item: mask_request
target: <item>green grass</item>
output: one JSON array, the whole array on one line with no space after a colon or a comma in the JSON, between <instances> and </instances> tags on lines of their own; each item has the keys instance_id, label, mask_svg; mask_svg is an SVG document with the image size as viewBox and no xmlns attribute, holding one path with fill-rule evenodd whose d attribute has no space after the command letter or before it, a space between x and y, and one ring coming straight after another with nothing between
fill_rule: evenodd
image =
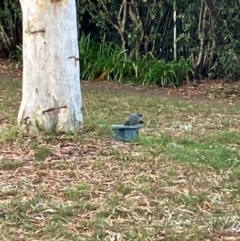
<instances>
[{"instance_id":1,"label":"green grass","mask_svg":"<svg viewBox=\"0 0 240 241\"><path fill-rule=\"evenodd\" d=\"M18 160L19 161L7 159L2 159L0 165L0 170L6 171L9 170L17 170L18 168L23 166L24 164L24 163Z\"/></svg>"},{"instance_id":2,"label":"green grass","mask_svg":"<svg viewBox=\"0 0 240 241\"><path fill-rule=\"evenodd\" d=\"M126 56L121 46L117 45L112 42L106 42L105 36L100 43L96 42L90 35L86 36L82 34L79 44L80 48L81 76L82 79L87 80L108 79L117 82L125 83L129 82L136 85L161 86L169 86L176 87L181 85L185 81L190 82L190 76L193 72L190 60L182 58L176 61L168 62L156 58L150 53L147 55L141 56L137 61L135 58L133 52L127 54Z\"/></svg>"},{"instance_id":3,"label":"green grass","mask_svg":"<svg viewBox=\"0 0 240 241\"><path fill-rule=\"evenodd\" d=\"M84 241L113 240L141 241L172 240L219 240L224 236L230 239L239 222L240 208L238 204L240 196L239 179L240 175L239 106L213 105L201 102L186 102L165 98L125 93L114 94L98 91L83 91L85 124L82 132L59 135L48 134L35 138L26 137L16 129L16 118L21 96L21 83L17 81L0 81L0 117L1 121L0 134L0 232L3 240L63 240ZM114 123L122 123L129 114L137 111L143 113L146 128L141 129L139 141L132 143L120 143L112 140L109 126Z\"/></svg>"}]
</instances>

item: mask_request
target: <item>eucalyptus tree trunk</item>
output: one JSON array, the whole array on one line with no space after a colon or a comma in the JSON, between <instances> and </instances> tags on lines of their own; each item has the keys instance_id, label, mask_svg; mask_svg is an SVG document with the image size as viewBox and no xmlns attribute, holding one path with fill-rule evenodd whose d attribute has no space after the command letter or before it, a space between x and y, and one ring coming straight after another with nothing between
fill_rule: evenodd
<instances>
[{"instance_id":1,"label":"eucalyptus tree trunk","mask_svg":"<svg viewBox=\"0 0 240 241\"><path fill-rule=\"evenodd\" d=\"M35 136L42 129L48 131L68 131L77 128L83 120L82 111L82 99L80 85L79 54L77 35L76 7L75 0L20 0L22 9L23 17L23 76L22 99L18 115L18 119L20 126L30 134Z\"/></svg>"}]
</instances>

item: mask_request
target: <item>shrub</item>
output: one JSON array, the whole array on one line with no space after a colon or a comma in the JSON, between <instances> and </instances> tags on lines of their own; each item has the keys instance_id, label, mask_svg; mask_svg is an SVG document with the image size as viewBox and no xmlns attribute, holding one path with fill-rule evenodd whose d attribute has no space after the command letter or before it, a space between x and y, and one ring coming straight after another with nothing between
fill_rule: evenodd
<instances>
[{"instance_id":1,"label":"shrub","mask_svg":"<svg viewBox=\"0 0 240 241\"><path fill-rule=\"evenodd\" d=\"M18 67L23 65L23 55L22 50L23 52L22 46L21 44L16 46L16 50L12 51L9 56L9 61L16 63L16 67L18 68Z\"/></svg>"},{"instance_id":2,"label":"shrub","mask_svg":"<svg viewBox=\"0 0 240 241\"><path fill-rule=\"evenodd\" d=\"M193 71L191 67L190 61L183 58L177 61L173 61L168 63L163 60L156 59L151 53L136 60L131 53L126 57L121 47L113 43L106 42L105 37L102 39L101 43L96 42L90 35L86 36L83 34L79 42L80 48L80 52L81 78L90 81L95 81L110 80L123 83L124 82L130 82L133 84L159 86L168 86L177 87L182 84L183 81L190 81L189 75L193 75ZM11 53L9 60L15 62L17 67L22 64L22 45L17 45L16 50Z\"/></svg>"},{"instance_id":3,"label":"shrub","mask_svg":"<svg viewBox=\"0 0 240 241\"><path fill-rule=\"evenodd\" d=\"M134 84L148 85L169 86L177 87L185 80L189 81L189 74L194 74L189 61L182 58L180 60L167 63L165 61L156 59L150 52L147 56L142 56L139 60L134 59L134 55L130 53L126 59L126 57L121 47L113 43L107 43L103 37L101 44L96 42L89 36L82 35L80 42L81 77L86 80L101 81L106 79L121 82L130 82Z\"/></svg>"}]
</instances>

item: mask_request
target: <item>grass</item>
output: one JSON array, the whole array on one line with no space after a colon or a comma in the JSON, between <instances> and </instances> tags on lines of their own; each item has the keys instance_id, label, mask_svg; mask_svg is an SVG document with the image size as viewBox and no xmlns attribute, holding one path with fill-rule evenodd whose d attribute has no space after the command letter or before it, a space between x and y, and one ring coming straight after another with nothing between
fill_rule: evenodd
<instances>
[{"instance_id":1,"label":"grass","mask_svg":"<svg viewBox=\"0 0 240 241\"><path fill-rule=\"evenodd\" d=\"M182 58L176 61L168 62L155 58L152 53L142 56L137 60L135 58L133 52L128 53L126 57L122 47L112 42L106 42L105 35L100 43L95 41L95 40L91 35L87 35L82 34L79 44L80 48L81 76L82 79L96 82L100 82L104 80L111 80L117 82L126 83L126 82L138 85L161 86L169 86L176 87L181 85L185 81L189 82L191 78L190 77L193 73L191 62L187 59Z\"/></svg>"},{"instance_id":2,"label":"grass","mask_svg":"<svg viewBox=\"0 0 240 241\"><path fill-rule=\"evenodd\" d=\"M238 235L240 209L239 204L240 192L239 183L240 171L239 106L213 105L201 102L187 102L151 96L143 98L136 94L114 94L98 91L83 91L85 126L82 134L48 135L37 138L29 138L19 133L15 125L21 94L21 83L17 81L2 81L0 83L0 117L1 121L0 134L0 226L1 240L70 240L74 241L123 240L131 241L184 240L229 240ZM147 127L141 130L140 139L135 143L124 143L114 142L110 137L109 124L123 122L128 114L137 111L143 113Z\"/></svg>"}]
</instances>

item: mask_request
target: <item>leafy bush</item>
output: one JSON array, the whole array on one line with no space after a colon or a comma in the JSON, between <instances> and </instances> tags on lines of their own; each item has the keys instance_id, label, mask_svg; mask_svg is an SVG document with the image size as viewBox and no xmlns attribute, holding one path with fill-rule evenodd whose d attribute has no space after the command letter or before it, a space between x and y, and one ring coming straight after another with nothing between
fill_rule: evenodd
<instances>
[{"instance_id":1,"label":"leafy bush","mask_svg":"<svg viewBox=\"0 0 240 241\"><path fill-rule=\"evenodd\" d=\"M184 80L189 81L189 74L193 72L189 61L182 58L178 61L167 63L165 61L156 59L150 52L148 56L144 56L137 60L134 59L130 53L126 59L121 47L112 43L107 43L103 37L101 44L96 42L89 36L82 35L80 42L81 77L86 80L98 81L103 80L104 74L107 75L107 79L119 82L124 82L129 81L135 84L147 85L170 86L178 87Z\"/></svg>"},{"instance_id":2,"label":"leafy bush","mask_svg":"<svg viewBox=\"0 0 240 241\"><path fill-rule=\"evenodd\" d=\"M86 36L83 34L79 42L80 50L81 78L86 80L95 81L110 80L123 83L124 82L129 82L140 85L169 86L177 87L182 84L183 81L190 81L189 76L194 74L189 61L182 58L177 61L173 61L168 63L163 60L158 60L150 53L146 56L141 57L140 59L136 60L130 54L127 59L121 47L113 43L107 43L103 37L101 44L93 40L90 35ZM22 57L22 45L17 45L16 50L11 53L9 60L16 63L17 67L23 64Z\"/></svg>"},{"instance_id":3,"label":"leafy bush","mask_svg":"<svg viewBox=\"0 0 240 241\"><path fill-rule=\"evenodd\" d=\"M96 42L90 38L90 35L86 36L83 34L80 40L80 53L81 75L82 78L88 80L93 80L99 78L102 74L106 73L108 78L115 81L119 81L124 78L128 69L128 63L129 62L125 61L124 54L120 46L118 46L113 43L107 43L104 36L101 43Z\"/></svg>"},{"instance_id":4,"label":"leafy bush","mask_svg":"<svg viewBox=\"0 0 240 241\"><path fill-rule=\"evenodd\" d=\"M173 61L172 64L174 65L174 69L179 82L180 83L186 80L188 83L190 80L190 76L193 76L194 74L194 72L191 63L190 59L187 59L187 60L182 57L177 61Z\"/></svg>"},{"instance_id":5,"label":"leafy bush","mask_svg":"<svg viewBox=\"0 0 240 241\"><path fill-rule=\"evenodd\" d=\"M8 57L11 52L15 50L15 47L21 43L22 39L22 14L21 12L20 1L4 0L0 3L0 52L1 57Z\"/></svg>"},{"instance_id":6,"label":"leafy bush","mask_svg":"<svg viewBox=\"0 0 240 241\"><path fill-rule=\"evenodd\" d=\"M234 41L230 44L226 44L218 54L219 54L220 58L219 57L220 62L218 66L220 68L217 68L215 72L218 72L220 76L228 79L232 79L239 80L240 78L240 70L239 66L240 62L240 57L238 49L239 47L239 41Z\"/></svg>"},{"instance_id":7,"label":"leafy bush","mask_svg":"<svg viewBox=\"0 0 240 241\"><path fill-rule=\"evenodd\" d=\"M16 67L18 67L22 65L23 65L22 47L21 43L20 45L18 45L16 46L16 50L12 52L11 53L9 57L9 61L16 63Z\"/></svg>"}]
</instances>

